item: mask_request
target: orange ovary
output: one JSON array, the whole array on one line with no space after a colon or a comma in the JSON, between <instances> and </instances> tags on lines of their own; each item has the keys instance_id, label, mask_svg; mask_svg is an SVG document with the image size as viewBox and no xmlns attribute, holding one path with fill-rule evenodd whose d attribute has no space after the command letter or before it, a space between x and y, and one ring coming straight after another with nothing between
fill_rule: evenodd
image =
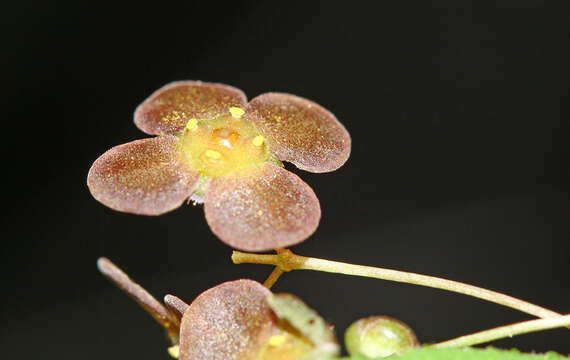
<instances>
[{"instance_id":1,"label":"orange ovary","mask_svg":"<svg viewBox=\"0 0 570 360\"><path fill-rule=\"evenodd\" d=\"M213 145L225 148L232 150L236 144L237 141L240 136L237 132L231 129L225 128L219 128L214 130L212 136L211 141Z\"/></svg>"}]
</instances>

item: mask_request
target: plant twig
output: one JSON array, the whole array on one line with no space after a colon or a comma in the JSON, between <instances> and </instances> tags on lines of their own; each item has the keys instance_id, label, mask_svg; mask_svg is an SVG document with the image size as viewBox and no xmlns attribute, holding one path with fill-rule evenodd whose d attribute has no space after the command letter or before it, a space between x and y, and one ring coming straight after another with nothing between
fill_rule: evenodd
<instances>
[{"instance_id":1,"label":"plant twig","mask_svg":"<svg viewBox=\"0 0 570 360\"><path fill-rule=\"evenodd\" d=\"M570 314L562 316L552 317L544 319L538 319L516 323L487 330L463 336L432 345L437 348L447 348L471 346L499 339L527 333L560 327L566 327L570 326Z\"/></svg>"},{"instance_id":2,"label":"plant twig","mask_svg":"<svg viewBox=\"0 0 570 360\"><path fill-rule=\"evenodd\" d=\"M414 273L382 268L351 264L297 255L286 249L278 250L277 255L248 253L237 251L233 251L232 260L235 264L246 263L252 263L273 265L285 272L293 270L311 270L374 278L418 285L450 291L467 295L512 308L541 318L560 317L561 314L539 306L501 293L471 285L451 280Z\"/></svg>"}]
</instances>

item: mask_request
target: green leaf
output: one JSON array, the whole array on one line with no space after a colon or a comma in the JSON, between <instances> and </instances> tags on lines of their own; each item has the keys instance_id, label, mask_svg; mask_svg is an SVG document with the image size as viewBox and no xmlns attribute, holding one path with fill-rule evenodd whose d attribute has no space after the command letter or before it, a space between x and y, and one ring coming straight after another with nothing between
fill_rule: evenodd
<instances>
[{"instance_id":1,"label":"green leaf","mask_svg":"<svg viewBox=\"0 0 570 360\"><path fill-rule=\"evenodd\" d=\"M515 349L506 351L490 347L485 349L475 348L465 348L437 349L426 345L425 347L413 349L400 356L393 356L383 359L396 360L555 360L570 359L567 357L553 352L549 352L542 354L535 354L523 353ZM362 357L349 357L341 359L346 360L369 360Z\"/></svg>"}]
</instances>

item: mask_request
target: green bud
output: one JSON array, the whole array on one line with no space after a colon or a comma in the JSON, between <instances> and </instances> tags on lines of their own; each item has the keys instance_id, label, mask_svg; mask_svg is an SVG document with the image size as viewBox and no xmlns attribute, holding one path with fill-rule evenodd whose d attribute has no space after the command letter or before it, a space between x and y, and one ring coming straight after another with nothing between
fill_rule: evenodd
<instances>
[{"instance_id":1,"label":"green bud","mask_svg":"<svg viewBox=\"0 0 570 360\"><path fill-rule=\"evenodd\" d=\"M419 345L413 330L401 321L385 316L372 316L361 319L351 324L345 333L345 343L348 353L352 356L363 356L369 358L387 357L393 354L400 354L409 348Z\"/></svg>"}]
</instances>

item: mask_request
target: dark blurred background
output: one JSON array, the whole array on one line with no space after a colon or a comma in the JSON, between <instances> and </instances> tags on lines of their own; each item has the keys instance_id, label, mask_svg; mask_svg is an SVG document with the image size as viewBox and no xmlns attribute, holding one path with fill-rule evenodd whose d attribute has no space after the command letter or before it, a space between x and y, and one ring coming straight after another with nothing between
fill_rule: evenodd
<instances>
[{"instance_id":1,"label":"dark blurred background","mask_svg":"<svg viewBox=\"0 0 570 360\"><path fill-rule=\"evenodd\" d=\"M40 1L18 3L2 10L2 67L3 153L2 270L1 345L3 357L30 359L168 359L161 329L129 299L98 274L94 261L105 254L159 298L170 292L190 302L197 294L223 281L246 277L263 281L272 268L262 265L233 265L230 260L231 249L216 239L207 227L201 206L186 206L164 216L153 218L116 213L93 200L86 186L86 174L93 161L110 147L146 136L131 122L134 108L157 88L173 80L190 79L226 83L241 88L251 98L268 91L288 92L312 99L334 112L352 134L352 156L343 168L329 174L310 174L291 168L316 190L324 213L318 231L308 240L292 249L299 254L411 271L453 279L501 291L564 313L570 313L569 227L570 4L566 1L499 1L492 5L445 2L239 2L227 3L186 1L180 4L133 5ZM351 321L370 314L388 314L413 326L421 342L431 343L483 329L533 318L510 309L443 291L383 281L312 272L287 273L274 287L275 292L294 292L334 324L339 338ZM525 350L570 352L570 330L557 329L495 342L494 346Z\"/></svg>"}]
</instances>

